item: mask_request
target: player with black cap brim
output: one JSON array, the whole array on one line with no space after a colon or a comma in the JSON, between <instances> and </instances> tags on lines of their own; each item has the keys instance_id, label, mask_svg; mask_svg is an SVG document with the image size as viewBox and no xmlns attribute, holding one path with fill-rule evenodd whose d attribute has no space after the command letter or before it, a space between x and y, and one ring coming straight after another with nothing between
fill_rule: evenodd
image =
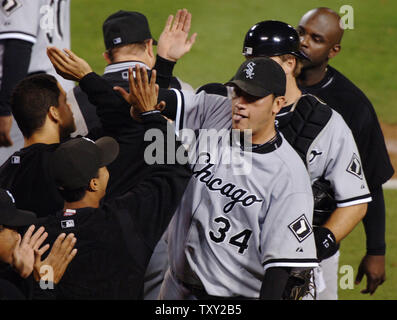
<instances>
[{"instance_id":1,"label":"player with black cap brim","mask_svg":"<svg viewBox=\"0 0 397 320\"><path fill-rule=\"evenodd\" d=\"M41 260L42 255L50 248L49 244L42 246L47 237L45 230L42 226L35 231L35 225L39 225L39 221L35 213L17 208L14 197L8 190L0 189L0 300L5 299L53 299L56 295L56 290L41 290L38 283L43 275L40 267L44 266L52 268L52 278L47 278L47 286L50 281L52 289L61 279L65 270L70 262L77 254L77 250L73 248L77 240L72 233L67 238L65 234L61 234L56 238L51 251L44 261ZM31 276L33 271L34 277ZM20 235L24 232L23 236Z\"/></svg>"},{"instance_id":2,"label":"player with black cap brim","mask_svg":"<svg viewBox=\"0 0 397 320\"><path fill-rule=\"evenodd\" d=\"M159 90L159 99L167 103L162 113L173 120L176 129L183 141L184 128L200 133L200 129L219 130L223 138L216 141L226 148L226 153L218 152L214 159L207 159L207 168L202 162L194 166L194 180L189 184L169 231L169 260L171 264L161 291L161 297L166 299L225 298L229 297L276 299L280 298L288 277L288 266L307 268L316 267L315 249L310 222L312 218L312 195L309 178L302 162L292 148L275 129L274 118L284 103L286 76L280 65L268 58L248 59L242 64L233 80L233 87L244 86L252 95L240 89L235 91L233 101L217 95L197 94L190 92L174 90ZM118 131L124 119L116 110L128 110L135 100L125 90L117 88L127 102L122 102L109 84L94 73L89 73L80 80L95 91L87 92L102 114L108 114L107 125ZM229 154L228 148L233 148L237 146L238 151L241 146L247 157L241 167L220 165L216 156ZM253 131L249 146L241 143L241 133L246 129ZM69 75L76 66L65 61L57 65ZM229 225L241 226L226 236L222 230L227 230ZM230 128L238 130L238 142L233 138L229 133ZM252 156L252 172L244 174L245 163L250 169L249 157ZM274 226L270 212L276 212L280 219ZM277 205L267 197L274 193L274 198L283 198ZM242 252L251 258L240 259ZM260 240L259 235L273 235ZM277 249L269 253L264 247ZM262 248L261 255L257 251L258 246ZM235 273L236 264L241 272ZM267 212L267 218L261 217ZM297 229L301 235L295 235Z\"/></svg>"}]
</instances>

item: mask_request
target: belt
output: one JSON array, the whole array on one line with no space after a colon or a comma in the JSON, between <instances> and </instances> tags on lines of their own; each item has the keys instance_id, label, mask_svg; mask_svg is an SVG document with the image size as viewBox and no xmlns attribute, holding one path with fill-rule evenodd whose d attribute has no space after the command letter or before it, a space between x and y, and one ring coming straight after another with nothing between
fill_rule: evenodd
<instances>
[{"instance_id":1,"label":"belt","mask_svg":"<svg viewBox=\"0 0 397 320\"><path fill-rule=\"evenodd\" d=\"M243 296L232 296L228 297L220 296L216 296L208 294L205 289L202 285L194 284L190 284L183 281L179 279L173 270L171 270L171 272L176 279L180 283L186 288L199 300L255 300L254 298L250 298Z\"/></svg>"}]
</instances>

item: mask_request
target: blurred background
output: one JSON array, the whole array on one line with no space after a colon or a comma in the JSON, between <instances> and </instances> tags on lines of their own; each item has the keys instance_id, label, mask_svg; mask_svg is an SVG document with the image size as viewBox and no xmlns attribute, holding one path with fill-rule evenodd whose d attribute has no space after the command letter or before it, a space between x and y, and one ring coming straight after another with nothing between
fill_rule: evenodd
<instances>
[{"instance_id":1,"label":"blurred background","mask_svg":"<svg viewBox=\"0 0 397 320\"><path fill-rule=\"evenodd\" d=\"M97 73L102 74L106 64L102 54L105 50L102 34L102 24L106 17L119 10L137 11L145 14L148 19L153 37L157 40L169 14L175 14L178 9L186 8L193 14L191 32L198 32L198 37L190 53L178 61L173 73L196 88L208 82L223 82L228 81L243 60L241 52L245 34L251 26L260 21L272 19L286 22L296 27L302 15L311 9L318 7L328 7L343 15L339 8L347 4L353 8L354 28L346 30L342 42L342 52L329 63L339 70L364 91L373 104L378 115L394 167L397 172L397 58L397 1L391 0L345 0L307 0L303 1L293 0L278 2L267 0L189 0L185 1L179 0L71 0L71 9L72 51L86 59ZM339 289L340 299L397 299L397 236L393 226L397 226L397 190L389 189L389 183L385 192L387 211L386 232L387 253L386 282L371 296L359 293L366 285L366 279L352 289ZM365 254L365 236L362 223L342 242L340 266L349 265L353 267L355 277L361 259Z\"/></svg>"}]
</instances>

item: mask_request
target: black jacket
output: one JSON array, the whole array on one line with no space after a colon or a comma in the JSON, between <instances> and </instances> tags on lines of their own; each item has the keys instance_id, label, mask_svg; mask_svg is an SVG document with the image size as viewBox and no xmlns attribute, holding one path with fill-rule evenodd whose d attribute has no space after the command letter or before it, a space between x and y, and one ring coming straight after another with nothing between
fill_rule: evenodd
<instances>
[{"instance_id":1,"label":"black jacket","mask_svg":"<svg viewBox=\"0 0 397 320\"><path fill-rule=\"evenodd\" d=\"M58 298L63 299L142 299L144 273L155 246L168 225L171 218L183 194L191 175L189 167L176 164L154 164L149 166L145 176L132 190L122 196L107 201L98 208L82 208L73 213L58 212L55 217L49 217L45 223L46 229L52 242L60 232L73 232L76 236L78 253L67 269L65 274L58 286ZM147 115L143 124L146 129L155 128L167 132L167 121L159 114ZM166 156L167 145L161 155ZM181 147L179 143L175 143L177 148Z\"/></svg>"}]
</instances>

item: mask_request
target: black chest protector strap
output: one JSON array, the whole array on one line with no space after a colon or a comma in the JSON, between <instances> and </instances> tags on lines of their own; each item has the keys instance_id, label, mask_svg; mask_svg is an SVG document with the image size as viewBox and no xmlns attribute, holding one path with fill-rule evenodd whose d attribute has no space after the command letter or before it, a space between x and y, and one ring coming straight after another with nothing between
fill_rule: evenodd
<instances>
[{"instance_id":1,"label":"black chest protector strap","mask_svg":"<svg viewBox=\"0 0 397 320\"><path fill-rule=\"evenodd\" d=\"M303 160L307 167L306 156L309 148L312 143L331 118L332 112L331 108L322 102L317 97L307 94L302 96L297 102L295 108L290 114L282 117L287 117L286 120L280 119L279 124L279 129L287 140Z\"/></svg>"}]
</instances>

